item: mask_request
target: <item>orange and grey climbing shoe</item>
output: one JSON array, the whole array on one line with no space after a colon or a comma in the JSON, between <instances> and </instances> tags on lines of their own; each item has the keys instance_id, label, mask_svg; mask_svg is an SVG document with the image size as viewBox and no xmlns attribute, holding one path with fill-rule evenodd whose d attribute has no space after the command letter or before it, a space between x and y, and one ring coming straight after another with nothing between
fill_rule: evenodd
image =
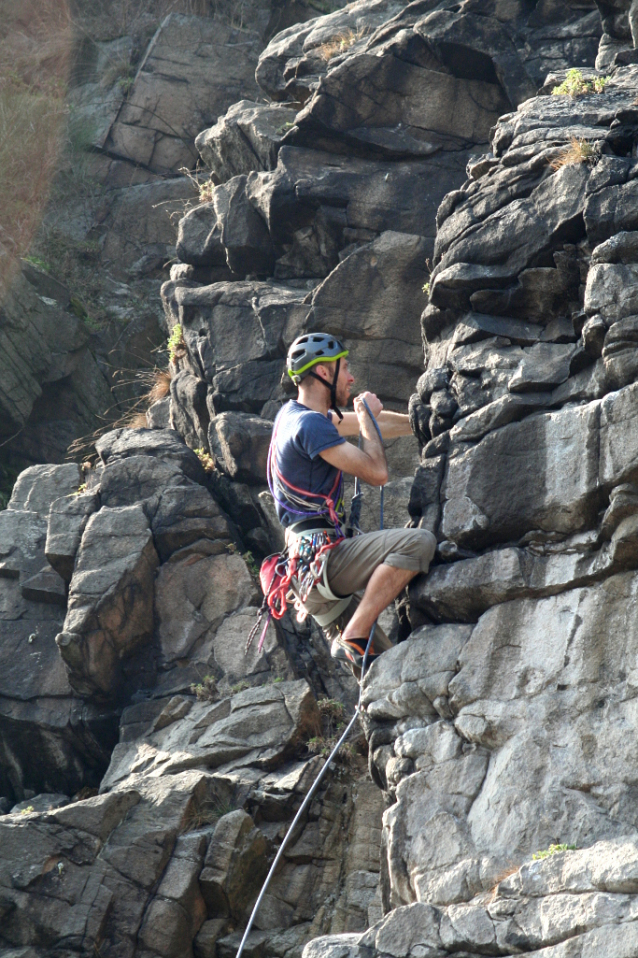
<instances>
[{"instance_id":1,"label":"orange and grey climbing shoe","mask_svg":"<svg viewBox=\"0 0 638 958\"><path fill-rule=\"evenodd\" d=\"M345 639L340 636L333 640L331 647L331 656L336 659L346 662L358 669L362 669L366 648L368 641L368 637ZM380 654L369 650L365 668L369 668L371 664L379 658Z\"/></svg>"}]
</instances>

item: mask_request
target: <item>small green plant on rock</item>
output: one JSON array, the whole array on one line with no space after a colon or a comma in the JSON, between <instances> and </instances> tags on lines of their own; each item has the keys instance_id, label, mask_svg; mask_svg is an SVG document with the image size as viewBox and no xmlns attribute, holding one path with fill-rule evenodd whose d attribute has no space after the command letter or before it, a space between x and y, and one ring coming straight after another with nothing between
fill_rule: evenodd
<instances>
[{"instance_id":1,"label":"small green plant on rock","mask_svg":"<svg viewBox=\"0 0 638 958\"><path fill-rule=\"evenodd\" d=\"M24 257L26 261L38 269L42 271L47 273L51 273L52 269L50 265L47 261L42 258L38 256L29 254Z\"/></svg>"},{"instance_id":2,"label":"small green plant on rock","mask_svg":"<svg viewBox=\"0 0 638 958\"><path fill-rule=\"evenodd\" d=\"M232 694L237 694L250 688L250 684L243 680L238 683L232 686L231 686L230 690Z\"/></svg>"},{"instance_id":3,"label":"small green plant on rock","mask_svg":"<svg viewBox=\"0 0 638 958\"><path fill-rule=\"evenodd\" d=\"M20 811L20 814L23 815L29 814L34 812L34 806L30 805Z\"/></svg>"},{"instance_id":4,"label":"small green plant on rock","mask_svg":"<svg viewBox=\"0 0 638 958\"><path fill-rule=\"evenodd\" d=\"M219 696L216 679L213 675L205 675L200 683L197 683L190 686L190 690L196 697L200 701L212 702L217 700Z\"/></svg>"},{"instance_id":5,"label":"small green plant on rock","mask_svg":"<svg viewBox=\"0 0 638 958\"><path fill-rule=\"evenodd\" d=\"M611 78L607 76L603 77L599 77L585 78L580 70L576 68L568 70L564 81L559 85L555 86L552 90L552 95L567 95L573 97L594 93L602 93Z\"/></svg>"},{"instance_id":6,"label":"small green plant on rock","mask_svg":"<svg viewBox=\"0 0 638 958\"><path fill-rule=\"evenodd\" d=\"M172 331L167 343L167 347L170 361L172 362L186 354L186 344L183 335L183 330L181 324L175 324L172 329Z\"/></svg>"},{"instance_id":7,"label":"small green plant on rock","mask_svg":"<svg viewBox=\"0 0 638 958\"><path fill-rule=\"evenodd\" d=\"M560 843L562 844L550 844L549 848L537 852L532 855L532 860L542 860L558 853L576 850L576 845Z\"/></svg>"},{"instance_id":8,"label":"small green plant on rock","mask_svg":"<svg viewBox=\"0 0 638 958\"><path fill-rule=\"evenodd\" d=\"M430 283L429 281L425 283L424 283L422 287L422 291L426 294L429 295L430 291Z\"/></svg>"},{"instance_id":9,"label":"small green plant on rock","mask_svg":"<svg viewBox=\"0 0 638 958\"><path fill-rule=\"evenodd\" d=\"M345 727L345 706L336 699L324 698L317 701L321 725L321 730L318 734L314 734L306 740L306 747L310 753L327 757L335 746ZM337 756L337 762L342 765L351 765L357 753L356 746L351 743L344 743Z\"/></svg>"},{"instance_id":10,"label":"small green plant on rock","mask_svg":"<svg viewBox=\"0 0 638 958\"><path fill-rule=\"evenodd\" d=\"M257 579L259 578L259 568L257 563L251 551L249 550L242 555L242 556L252 576Z\"/></svg>"},{"instance_id":11,"label":"small green plant on rock","mask_svg":"<svg viewBox=\"0 0 638 958\"><path fill-rule=\"evenodd\" d=\"M202 448L198 448L193 450L198 457L206 473L212 473L215 469L215 464L213 458Z\"/></svg>"}]
</instances>

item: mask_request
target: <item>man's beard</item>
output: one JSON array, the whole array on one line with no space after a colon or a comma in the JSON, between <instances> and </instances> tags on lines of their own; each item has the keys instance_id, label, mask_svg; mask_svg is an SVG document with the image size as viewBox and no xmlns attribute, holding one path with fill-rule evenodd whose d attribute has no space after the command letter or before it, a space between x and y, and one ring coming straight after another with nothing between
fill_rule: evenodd
<instances>
[{"instance_id":1,"label":"man's beard","mask_svg":"<svg viewBox=\"0 0 638 958\"><path fill-rule=\"evenodd\" d=\"M336 398L338 406L347 406L349 400L350 388L346 385L344 386L338 386L336 392Z\"/></svg>"}]
</instances>

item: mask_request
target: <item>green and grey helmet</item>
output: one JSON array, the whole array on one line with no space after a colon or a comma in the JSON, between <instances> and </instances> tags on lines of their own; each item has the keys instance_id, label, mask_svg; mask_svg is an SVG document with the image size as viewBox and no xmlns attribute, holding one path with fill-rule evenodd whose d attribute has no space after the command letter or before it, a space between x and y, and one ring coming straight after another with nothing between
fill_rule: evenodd
<instances>
[{"instance_id":1,"label":"green and grey helmet","mask_svg":"<svg viewBox=\"0 0 638 958\"><path fill-rule=\"evenodd\" d=\"M328 334L317 332L312 332L299 336L290 346L287 356L287 371L292 380L298 385L314 366L320 363L333 362L348 356L348 351L337 338Z\"/></svg>"}]
</instances>

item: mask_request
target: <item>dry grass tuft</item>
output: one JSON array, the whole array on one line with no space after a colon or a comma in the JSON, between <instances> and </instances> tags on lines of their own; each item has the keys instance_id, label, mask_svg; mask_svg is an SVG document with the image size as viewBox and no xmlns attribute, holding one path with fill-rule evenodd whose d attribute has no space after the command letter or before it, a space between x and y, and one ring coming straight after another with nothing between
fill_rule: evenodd
<instances>
[{"instance_id":1,"label":"dry grass tuft","mask_svg":"<svg viewBox=\"0 0 638 958\"><path fill-rule=\"evenodd\" d=\"M570 146L563 150L558 155L550 164L553 170L557 170L565 166L587 162L593 155L593 146L586 140L572 137Z\"/></svg>"},{"instance_id":2,"label":"dry grass tuft","mask_svg":"<svg viewBox=\"0 0 638 958\"><path fill-rule=\"evenodd\" d=\"M358 41L363 38L366 34L365 28L360 28L356 32L351 29L337 35L329 40L318 46L317 51L323 60L327 62L336 56L344 53Z\"/></svg>"},{"instance_id":3,"label":"dry grass tuft","mask_svg":"<svg viewBox=\"0 0 638 958\"><path fill-rule=\"evenodd\" d=\"M152 374L154 381L147 395L149 406L170 394L171 374L169 370L159 369L155 369Z\"/></svg>"},{"instance_id":4,"label":"dry grass tuft","mask_svg":"<svg viewBox=\"0 0 638 958\"><path fill-rule=\"evenodd\" d=\"M155 402L169 394L171 378L170 370L155 368L150 370L136 371L132 381L149 387L142 395L127 401L124 412L117 417L117 412L122 409L122 405L117 404L105 411L103 418L107 423L87 435L78 438L68 447L67 458L71 460L87 460L85 466L90 467L95 457L95 444L102 435L116 428L147 428L146 409Z\"/></svg>"}]
</instances>

